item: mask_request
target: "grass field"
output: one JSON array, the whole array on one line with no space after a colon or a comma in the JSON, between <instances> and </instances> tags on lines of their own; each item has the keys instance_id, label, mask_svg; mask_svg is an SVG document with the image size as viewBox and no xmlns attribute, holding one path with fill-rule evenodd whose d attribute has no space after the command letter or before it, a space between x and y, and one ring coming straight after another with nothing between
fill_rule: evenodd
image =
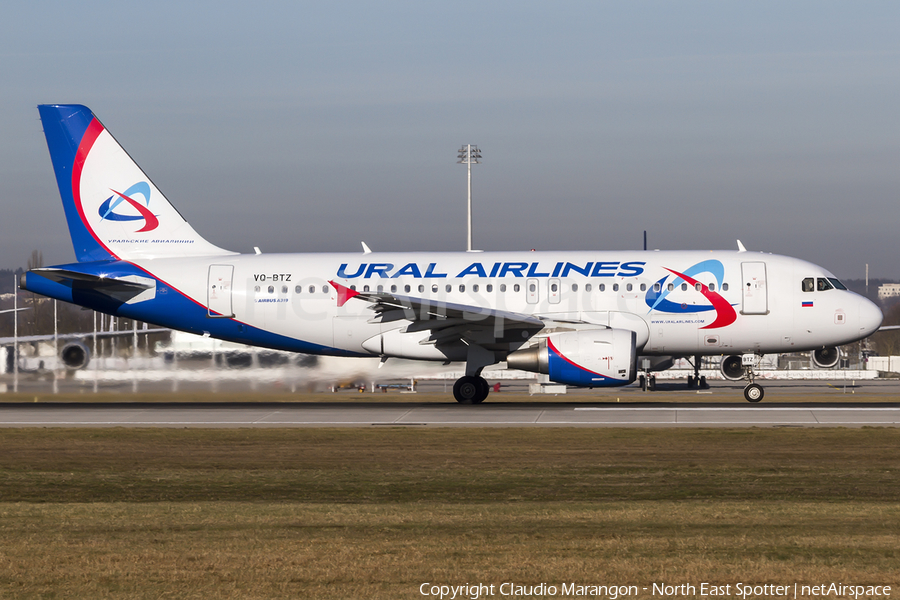
<instances>
[{"instance_id":1,"label":"grass field","mask_svg":"<svg viewBox=\"0 0 900 600\"><path fill-rule=\"evenodd\" d=\"M29 430L0 430L0 598L422 598L420 584L495 584L495 598L502 583L557 585L565 583L650 586L654 583L888 584L900 589L900 431L893 429L633 430L600 429L158 430Z\"/></svg>"}]
</instances>

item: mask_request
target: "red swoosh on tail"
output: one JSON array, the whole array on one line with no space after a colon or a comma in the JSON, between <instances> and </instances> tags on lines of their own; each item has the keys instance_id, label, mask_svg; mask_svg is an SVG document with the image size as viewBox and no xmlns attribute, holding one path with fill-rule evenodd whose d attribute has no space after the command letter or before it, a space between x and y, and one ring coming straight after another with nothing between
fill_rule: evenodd
<instances>
[{"instance_id":1,"label":"red swoosh on tail","mask_svg":"<svg viewBox=\"0 0 900 600\"><path fill-rule=\"evenodd\" d=\"M150 212L149 209L133 199L121 193L114 190L111 190L130 204L138 211L145 220L145 226L136 232L142 232L151 231L157 228L159 224L157 217Z\"/></svg>"}]
</instances>

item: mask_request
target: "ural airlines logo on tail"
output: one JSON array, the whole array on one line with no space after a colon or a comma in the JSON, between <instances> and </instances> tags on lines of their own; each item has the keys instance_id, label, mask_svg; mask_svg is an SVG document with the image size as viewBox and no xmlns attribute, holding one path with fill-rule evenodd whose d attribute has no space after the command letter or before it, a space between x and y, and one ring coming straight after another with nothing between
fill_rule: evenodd
<instances>
[{"instance_id":1,"label":"ural airlines logo on tail","mask_svg":"<svg viewBox=\"0 0 900 600\"><path fill-rule=\"evenodd\" d=\"M693 276L703 273L711 273L715 278L719 289L721 289L724 277L724 267L719 260L707 260L696 264L687 269L682 273L666 268L675 277L670 283L672 290L667 287L668 275L659 280L647 293L645 300L650 309L662 312L678 314L716 311L716 319L710 324L706 325L700 329L711 329L724 327L736 321L736 313L732 305L718 293L710 290L708 286L698 282ZM683 282L695 287L700 284L700 292L710 304L704 305L677 303L667 299L671 291L675 291Z\"/></svg>"},{"instance_id":2,"label":"ural airlines logo on tail","mask_svg":"<svg viewBox=\"0 0 900 600\"><path fill-rule=\"evenodd\" d=\"M148 182L139 182L128 188L124 193L113 190L114 195L106 199L101 205L98 212L102 220L117 221L133 221L144 220L144 226L136 233L152 231L160 225L157 218L149 209L151 191ZM139 214L127 214L115 211L123 202L131 205ZM137 195L143 196L144 205L133 197Z\"/></svg>"}]
</instances>

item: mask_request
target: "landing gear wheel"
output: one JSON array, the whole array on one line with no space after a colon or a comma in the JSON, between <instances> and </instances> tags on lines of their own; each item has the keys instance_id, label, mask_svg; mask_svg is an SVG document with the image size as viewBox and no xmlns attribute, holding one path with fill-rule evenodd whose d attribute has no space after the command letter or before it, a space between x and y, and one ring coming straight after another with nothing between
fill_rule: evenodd
<instances>
[{"instance_id":1,"label":"landing gear wheel","mask_svg":"<svg viewBox=\"0 0 900 600\"><path fill-rule=\"evenodd\" d=\"M764 395L764 391L761 385L753 383L747 385L744 389L744 395L746 400L750 402L756 403L763 399Z\"/></svg>"},{"instance_id":2,"label":"landing gear wheel","mask_svg":"<svg viewBox=\"0 0 900 600\"><path fill-rule=\"evenodd\" d=\"M687 378L687 385L688 389L693 389L695 386L696 382L695 378L691 375L690 374Z\"/></svg>"},{"instance_id":3,"label":"landing gear wheel","mask_svg":"<svg viewBox=\"0 0 900 600\"><path fill-rule=\"evenodd\" d=\"M639 377L639 381L640 385L642 391L646 392L647 390L647 379L644 375L640 375Z\"/></svg>"},{"instance_id":4,"label":"landing gear wheel","mask_svg":"<svg viewBox=\"0 0 900 600\"><path fill-rule=\"evenodd\" d=\"M464 376L456 381L453 388L453 394L455 399L462 404L479 404L486 398L489 392L490 388L487 382L483 378L475 376Z\"/></svg>"},{"instance_id":5,"label":"landing gear wheel","mask_svg":"<svg viewBox=\"0 0 900 600\"><path fill-rule=\"evenodd\" d=\"M484 378L480 377L476 377L478 382L479 390L476 403L481 403L486 399L489 394L491 388L488 382Z\"/></svg>"},{"instance_id":6,"label":"landing gear wheel","mask_svg":"<svg viewBox=\"0 0 900 600\"><path fill-rule=\"evenodd\" d=\"M649 378L649 382L648 386L650 391L656 391L656 380L655 376L650 376Z\"/></svg>"},{"instance_id":7,"label":"landing gear wheel","mask_svg":"<svg viewBox=\"0 0 900 600\"><path fill-rule=\"evenodd\" d=\"M707 381L705 376L701 376L699 382L699 388L702 389L709 389L710 387Z\"/></svg>"}]
</instances>

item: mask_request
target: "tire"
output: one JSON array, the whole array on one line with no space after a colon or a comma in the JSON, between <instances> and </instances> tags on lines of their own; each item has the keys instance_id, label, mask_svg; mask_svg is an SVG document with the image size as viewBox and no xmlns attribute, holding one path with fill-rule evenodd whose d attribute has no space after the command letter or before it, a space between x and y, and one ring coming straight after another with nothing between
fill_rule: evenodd
<instances>
[{"instance_id":1,"label":"tire","mask_svg":"<svg viewBox=\"0 0 900 600\"><path fill-rule=\"evenodd\" d=\"M461 404L479 404L487 397L490 388L486 381L482 377L468 376L464 376L456 381L453 388L453 394L455 399Z\"/></svg>"},{"instance_id":2,"label":"tire","mask_svg":"<svg viewBox=\"0 0 900 600\"><path fill-rule=\"evenodd\" d=\"M491 388L489 383L483 378L479 376L480 377L475 377L478 381L479 390L475 403L480 403L484 401L488 396L490 392Z\"/></svg>"},{"instance_id":3,"label":"tire","mask_svg":"<svg viewBox=\"0 0 900 600\"><path fill-rule=\"evenodd\" d=\"M696 381L694 377L690 374L687 378L687 385L688 389L694 389Z\"/></svg>"},{"instance_id":4,"label":"tire","mask_svg":"<svg viewBox=\"0 0 900 600\"><path fill-rule=\"evenodd\" d=\"M649 378L649 382L648 387L650 391L656 391L656 380L655 376L650 376Z\"/></svg>"},{"instance_id":5,"label":"tire","mask_svg":"<svg viewBox=\"0 0 900 600\"><path fill-rule=\"evenodd\" d=\"M705 376L701 376L700 379L699 384L699 388L705 390L710 388Z\"/></svg>"},{"instance_id":6,"label":"tire","mask_svg":"<svg viewBox=\"0 0 900 600\"><path fill-rule=\"evenodd\" d=\"M750 402L754 403L758 402L762 400L764 396L764 392L763 387L755 383L751 383L744 388L744 395L746 400Z\"/></svg>"}]
</instances>

